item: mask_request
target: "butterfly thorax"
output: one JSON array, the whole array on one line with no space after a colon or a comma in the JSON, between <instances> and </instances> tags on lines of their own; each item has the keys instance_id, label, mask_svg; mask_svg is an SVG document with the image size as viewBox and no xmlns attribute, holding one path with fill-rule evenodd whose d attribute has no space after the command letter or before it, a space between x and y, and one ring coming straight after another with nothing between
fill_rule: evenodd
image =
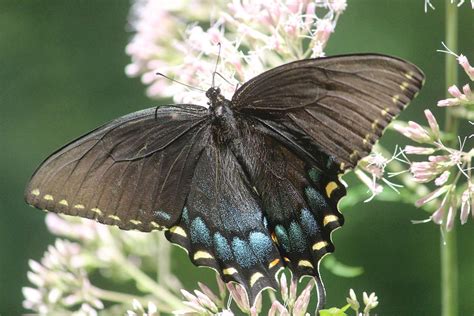
<instances>
[{"instance_id":1,"label":"butterfly thorax","mask_svg":"<svg viewBox=\"0 0 474 316\"><path fill-rule=\"evenodd\" d=\"M206 92L206 95L209 99L208 106L209 104L209 112L211 119L213 137L217 144L224 145L239 137L237 125L234 113L231 108L231 101L226 99L223 95L220 94L220 89L212 87Z\"/></svg>"}]
</instances>

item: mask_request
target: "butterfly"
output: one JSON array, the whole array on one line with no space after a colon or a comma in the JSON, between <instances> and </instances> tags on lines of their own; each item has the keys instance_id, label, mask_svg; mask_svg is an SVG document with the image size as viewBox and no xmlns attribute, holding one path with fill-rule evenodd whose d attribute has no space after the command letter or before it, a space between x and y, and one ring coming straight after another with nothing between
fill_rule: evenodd
<instances>
[{"instance_id":1,"label":"butterfly","mask_svg":"<svg viewBox=\"0 0 474 316\"><path fill-rule=\"evenodd\" d=\"M104 224L143 231L164 230L168 240L186 249L192 264L214 268L225 282L238 282L245 288L251 304L263 289L278 287L277 273L286 266L296 279L306 276L314 277L318 286L319 306L324 302L325 294L319 273L319 264L324 255L335 251L330 234L345 222L336 205L347 191L339 176L354 167L362 157L368 155L388 124L415 96L422 87L424 75L415 65L394 57L375 54L357 54L295 61L269 70L244 83L229 100L222 96L218 87L213 86L206 92L209 108L191 104L178 104L143 110L116 119L71 142L50 155L35 172L26 188L25 197L27 203L40 209L92 219Z\"/></svg>"}]
</instances>

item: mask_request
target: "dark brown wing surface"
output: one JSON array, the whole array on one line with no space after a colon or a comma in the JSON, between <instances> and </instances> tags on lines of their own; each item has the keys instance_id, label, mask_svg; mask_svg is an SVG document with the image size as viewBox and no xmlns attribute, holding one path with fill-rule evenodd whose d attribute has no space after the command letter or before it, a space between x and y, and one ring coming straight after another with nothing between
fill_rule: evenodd
<instances>
[{"instance_id":1,"label":"dark brown wing surface","mask_svg":"<svg viewBox=\"0 0 474 316\"><path fill-rule=\"evenodd\" d=\"M277 128L284 132L289 132L292 139L309 150L322 152L332 158L341 169L354 167L360 158L366 156L387 125L409 102L415 96L422 86L424 75L416 66L400 59L382 55L364 54L302 60L283 65L266 72L252 79L238 89L232 100L235 110L256 117L266 124Z\"/></svg>"},{"instance_id":2,"label":"dark brown wing surface","mask_svg":"<svg viewBox=\"0 0 474 316\"><path fill-rule=\"evenodd\" d=\"M197 164L190 192L180 222L175 226L166 232L166 237L172 242L178 244L186 249L192 262L199 266L207 266L217 270L225 282L234 281L243 285L247 291L251 304L255 301L257 294L266 287L277 288L275 274L283 265L277 245L273 242L270 234L259 197L255 191L246 175L242 166L229 148L221 148L211 145L204 150Z\"/></svg>"},{"instance_id":3,"label":"dark brown wing surface","mask_svg":"<svg viewBox=\"0 0 474 316\"><path fill-rule=\"evenodd\" d=\"M90 218L106 224L116 225L123 229L136 229L144 231L169 227L177 222L181 214L191 183L196 163L206 143L208 133L207 110L202 107L190 105L181 105L148 109L130 114L109 123L74 141L57 151L44 161L36 171L26 189L25 200L32 206L54 212Z\"/></svg>"}]
</instances>

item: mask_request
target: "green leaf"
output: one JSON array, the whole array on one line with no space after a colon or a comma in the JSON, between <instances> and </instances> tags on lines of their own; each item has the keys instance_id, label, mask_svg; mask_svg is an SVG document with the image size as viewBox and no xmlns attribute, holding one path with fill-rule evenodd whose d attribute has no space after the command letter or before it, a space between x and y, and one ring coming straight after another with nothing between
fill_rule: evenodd
<instances>
[{"instance_id":1,"label":"green leaf","mask_svg":"<svg viewBox=\"0 0 474 316\"><path fill-rule=\"evenodd\" d=\"M342 277L350 278L359 276L360 275L364 272L363 267L350 266L343 263L342 263L336 259L334 255L327 257L323 260L323 266L331 272L336 275Z\"/></svg>"},{"instance_id":2,"label":"green leaf","mask_svg":"<svg viewBox=\"0 0 474 316\"><path fill-rule=\"evenodd\" d=\"M322 316L345 316L349 315L344 312L349 308L350 305L349 304L340 309L336 307L324 310L321 310L319 315Z\"/></svg>"}]
</instances>

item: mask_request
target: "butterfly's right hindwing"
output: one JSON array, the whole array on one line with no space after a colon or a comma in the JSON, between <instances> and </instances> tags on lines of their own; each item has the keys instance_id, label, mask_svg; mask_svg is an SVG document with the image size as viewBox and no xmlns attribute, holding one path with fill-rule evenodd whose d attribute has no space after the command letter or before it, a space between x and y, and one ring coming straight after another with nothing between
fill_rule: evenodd
<instances>
[{"instance_id":1,"label":"butterfly's right hindwing","mask_svg":"<svg viewBox=\"0 0 474 316\"><path fill-rule=\"evenodd\" d=\"M32 206L54 212L90 218L106 224L116 225L123 229L135 229L146 231L172 226L179 219L190 186L196 163L205 145L208 134L207 109L198 106L186 105L152 108L127 115L109 123L74 141L60 149L44 161L36 171L26 189L25 200Z\"/></svg>"}]
</instances>

